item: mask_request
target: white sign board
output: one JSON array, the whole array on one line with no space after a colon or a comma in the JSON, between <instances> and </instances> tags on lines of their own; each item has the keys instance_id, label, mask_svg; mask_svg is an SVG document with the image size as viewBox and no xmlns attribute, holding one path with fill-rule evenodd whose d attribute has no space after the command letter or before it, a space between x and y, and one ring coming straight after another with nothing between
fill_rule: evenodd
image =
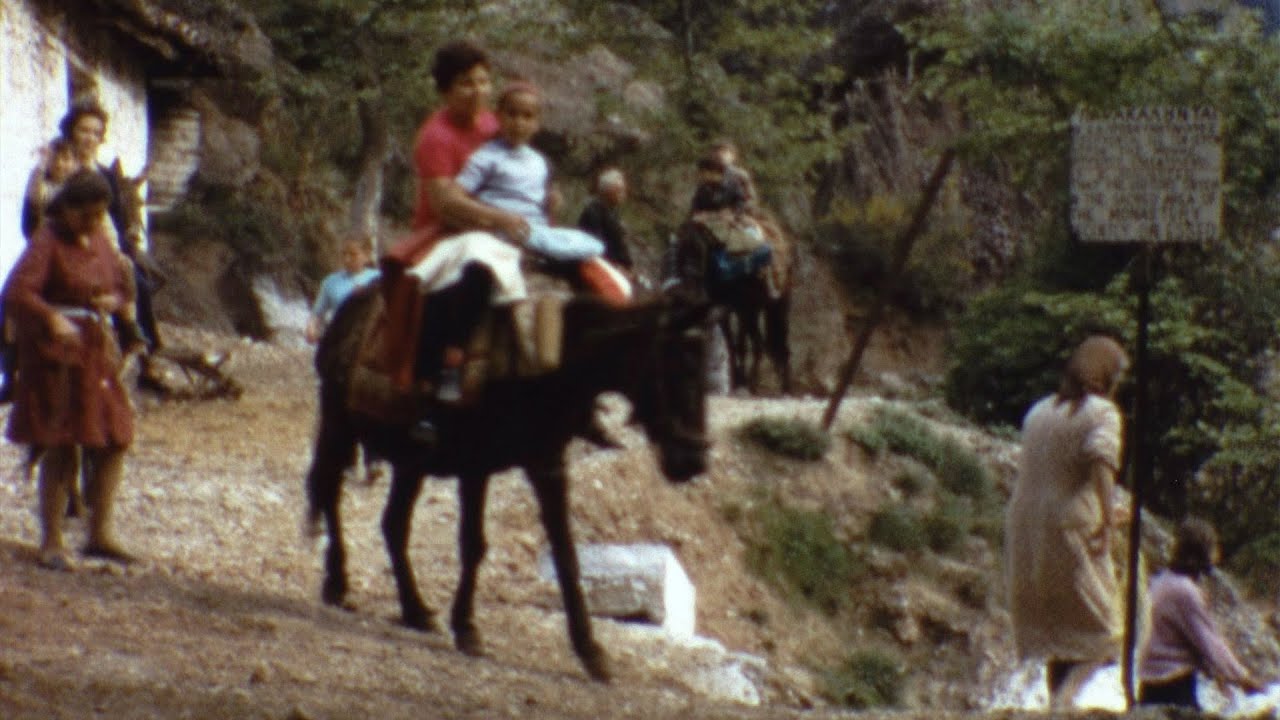
<instances>
[{"instance_id":1,"label":"white sign board","mask_svg":"<svg viewBox=\"0 0 1280 720\"><path fill-rule=\"evenodd\" d=\"M1223 164L1220 119L1214 109L1148 107L1135 108L1100 116L1077 114L1072 121L1070 189L1071 197L1070 221L1077 235L1085 242L1197 243L1218 240L1221 225Z\"/></svg>"}]
</instances>

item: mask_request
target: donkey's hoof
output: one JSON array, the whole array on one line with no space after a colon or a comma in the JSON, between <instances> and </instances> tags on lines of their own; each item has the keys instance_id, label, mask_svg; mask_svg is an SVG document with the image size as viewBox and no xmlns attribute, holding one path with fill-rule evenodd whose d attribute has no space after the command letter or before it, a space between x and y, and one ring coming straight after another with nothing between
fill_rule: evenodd
<instances>
[{"instance_id":1,"label":"donkey's hoof","mask_svg":"<svg viewBox=\"0 0 1280 720\"><path fill-rule=\"evenodd\" d=\"M338 583L325 583L322 589L322 601L327 605L342 608L346 608L346 588L344 584Z\"/></svg>"},{"instance_id":2,"label":"donkey's hoof","mask_svg":"<svg viewBox=\"0 0 1280 720\"><path fill-rule=\"evenodd\" d=\"M424 609L404 612L402 618L402 624L411 629L426 633L433 633L438 631L438 627L435 621L433 613Z\"/></svg>"},{"instance_id":3,"label":"donkey's hoof","mask_svg":"<svg viewBox=\"0 0 1280 720\"><path fill-rule=\"evenodd\" d=\"M612 677L607 657L601 649L597 648L593 651L582 658L584 668L593 681L607 684L611 682Z\"/></svg>"},{"instance_id":4,"label":"donkey's hoof","mask_svg":"<svg viewBox=\"0 0 1280 720\"><path fill-rule=\"evenodd\" d=\"M478 657L483 656L483 645L481 641L479 633L473 627L455 632L455 647L464 654L473 657Z\"/></svg>"}]
</instances>

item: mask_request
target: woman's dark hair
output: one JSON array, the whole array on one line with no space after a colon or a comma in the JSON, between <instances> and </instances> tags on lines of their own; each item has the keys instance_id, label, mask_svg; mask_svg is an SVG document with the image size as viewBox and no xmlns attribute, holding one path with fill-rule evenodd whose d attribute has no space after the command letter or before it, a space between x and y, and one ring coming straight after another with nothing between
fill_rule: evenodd
<instances>
[{"instance_id":1,"label":"woman's dark hair","mask_svg":"<svg viewBox=\"0 0 1280 720\"><path fill-rule=\"evenodd\" d=\"M1196 518L1188 518L1181 523L1177 529L1170 562L1171 569L1182 574L1197 576L1213 568L1213 554L1217 544L1217 535L1212 525L1206 521Z\"/></svg>"},{"instance_id":2,"label":"woman's dark hair","mask_svg":"<svg viewBox=\"0 0 1280 720\"><path fill-rule=\"evenodd\" d=\"M104 128L108 123L109 117L106 111L94 101L84 101L73 104L68 111L59 122L59 130L63 138L71 138L75 127L81 119L87 116L93 116L98 118L102 121Z\"/></svg>"},{"instance_id":3,"label":"woman's dark hair","mask_svg":"<svg viewBox=\"0 0 1280 720\"><path fill-rule=\"evenodd\" d=\"M459 41L444 46L437 51L432 69L432 74L438 90L442 93L447 92L459 76L463 75L479 64L487 68L491 65L488 54L478 46L468 41Z\"/></svg>"},{"instance_id":4,"label":"woman's dark hair","mask_svg":"<svg viewBox=\"0 0 1280 720\"><path fill-rule=\"evenodd\" d=\"M50 212L66 208L78 208L101 202L108 203L113 195L109 182L99 173L88 169L81 169L70 176L48 204Z\"/></svg>"}]
</instances>

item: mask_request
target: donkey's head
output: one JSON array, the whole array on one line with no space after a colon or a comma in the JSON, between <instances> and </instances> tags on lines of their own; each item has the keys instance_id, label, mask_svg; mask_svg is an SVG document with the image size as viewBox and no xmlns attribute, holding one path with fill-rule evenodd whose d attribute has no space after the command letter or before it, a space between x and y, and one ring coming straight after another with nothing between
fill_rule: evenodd
<instances>
[{"instance_id":1,"label":"donkey's head","mask_svg":"<svg viewBox=\"0 0 1280 720\"><path fill-rule=\"evenodd\" d=\"M703 304L695 305L677 300L670 300L659 306L653 344L639 384L632 396L634 419L642 425L651 441L658 446L661 470L672 482L685 482L707 470L707 454L705 384L707 307Z\"/></svg>"}]
</instances>

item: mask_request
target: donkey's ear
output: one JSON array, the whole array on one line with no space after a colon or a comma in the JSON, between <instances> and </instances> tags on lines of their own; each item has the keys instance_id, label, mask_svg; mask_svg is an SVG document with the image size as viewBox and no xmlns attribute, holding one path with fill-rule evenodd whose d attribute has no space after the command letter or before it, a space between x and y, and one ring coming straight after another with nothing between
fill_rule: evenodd
<instances>
[{"instance_id":1,"label":"donkey's ear","mask_svg":"<svg viewBox=\"0 0 1280 720\"><path fill-rule=\"evenodd\" d=\"M116 157L108 168L115 177L122 177L124 176L122 164L119 157Z\"/></svg>"},{"instance_id":2,"label":"donkey's ear","mask_svg":"<svg viewBox=\"0 0 1280 720\"><path fill-rule=\"evenodd\" d=\"M148 178L150 170L150 165L148 161L139 172L139 173L130 180L137 185L145 182Z\"/></svg>"}]
</instances>

